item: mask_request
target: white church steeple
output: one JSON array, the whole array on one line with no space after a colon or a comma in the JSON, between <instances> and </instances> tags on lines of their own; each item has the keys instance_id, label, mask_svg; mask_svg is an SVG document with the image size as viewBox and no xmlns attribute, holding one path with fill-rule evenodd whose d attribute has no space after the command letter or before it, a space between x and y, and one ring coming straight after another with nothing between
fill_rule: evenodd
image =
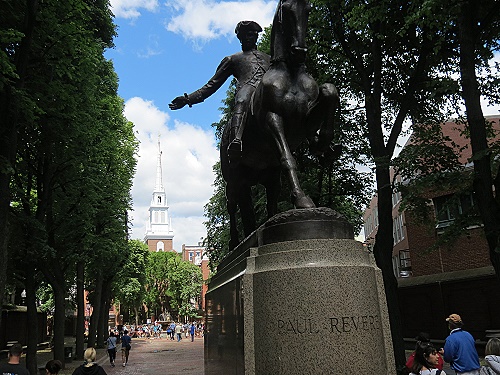
<instances>
[{"instance_id":1,"label":"white church steeple","mask_svg":"<svg viewBox=\"0 0 500 375\"><path fill-rule=\"evenodd\" d=\"M173 251L173 239L174 235L168 212L167 198L162 178L162 168L161 159L162 155L159 136L158 138L158 151L156 175L156 180L151 202L149 209L149 220L146 226L145 242L147 243L150 251Z\"/></svg>"}]
</instances>

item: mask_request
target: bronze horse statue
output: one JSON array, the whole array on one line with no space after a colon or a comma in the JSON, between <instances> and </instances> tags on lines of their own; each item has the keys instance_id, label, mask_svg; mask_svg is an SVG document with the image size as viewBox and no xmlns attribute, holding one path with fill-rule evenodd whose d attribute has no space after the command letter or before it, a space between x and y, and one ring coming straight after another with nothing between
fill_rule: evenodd
<instances>
[{"instance_id":1,"label":"bronze horse statue","mask_svg":"<svg viewBox=\"0 0 500 375\"><path fill-rule=\"evenodd\" d=\"M280 0L273 21L271 37L271 65L256 89L249 109L246 115L245 125L242 137L242 151L240 160L230 160L227 151L230 140L227 127L221 140L221 167L226 186L227 207L230 218L230 250L234 249L239 242L236 220L236 214L239 206L245 237L257 228L250 187L260 183L266 188L267 214L269 218L277 213L277 202L280 189L280 173L284 171L289 182L292 202L296 208L314 208L315 204L302 190L297 175L296 161L291 153L303 142L308 139L310 152L326 160L332 161L339 155L340 147L332 145L335 132L334 114L339 105L339 98L337 90L333 84L327 83L319 86L306 71L305 62L307 50L306 45L306 35L310 5L308 0Z\"/></svg>"}]
</instances>

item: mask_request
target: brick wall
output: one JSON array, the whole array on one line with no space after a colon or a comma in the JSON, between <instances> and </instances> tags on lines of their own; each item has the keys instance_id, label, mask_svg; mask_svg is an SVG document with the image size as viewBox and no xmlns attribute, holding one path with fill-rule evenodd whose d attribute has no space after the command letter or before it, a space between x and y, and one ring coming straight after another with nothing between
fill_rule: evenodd
<instances>
[{"instance_id":1,"label":"brick wall","mask_svg":"<svg viewBox=\"0 0 500 375\"><path fill-rule=\"evenodd\" d=\"M469 229L466 234L463 234L453 242L436 248L432 248L439 235L432 225L417 225L410 215L406 214L406 229L408 237L413 276L417 276L456 271L490 266L489 252L482 228Z\"/></svg>"}]
</instances>

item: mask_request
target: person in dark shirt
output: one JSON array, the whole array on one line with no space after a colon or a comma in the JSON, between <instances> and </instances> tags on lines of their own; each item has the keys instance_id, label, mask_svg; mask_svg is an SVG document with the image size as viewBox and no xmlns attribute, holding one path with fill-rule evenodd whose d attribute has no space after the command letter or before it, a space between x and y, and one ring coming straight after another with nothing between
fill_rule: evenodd
<instances>
[{"instance_id":1,"label":"person in dark shirt","mask_svg":"<svg viewBox=\"0 0 500 375\"><path fill-rule=\"evenodd\" d=\"M107 375L104 369L96 363L96 350L91 347L86 349L84 353L84 357L85 363L75 369L72 375Z\"/></svg>"},{"instance_id":2,"label":"person in dark shirt","mask_svg":"<svg viewBox=\"0 0 500 375\"><path fill-rule=\"evenodd\" d=\"M0 375L30 375L29 371L22 365L20 364L20 360L23 350L21 344L14 344L9 348L8 357L8 363L4 364L0 364Z\"/></svg>"},{"instance_id":3,"label":"person in dark shirt","mask_svg":"<svg viewBox=\"0 0 500 375\"><path fill-rule=\"evenodd\" d=\"M128 334L128 330L125 330L121 340L122 344L121 350L122 356L122 366L125 367L128 362L130 349L131 349L131 338Z\"/></svg>"}]
</instances>

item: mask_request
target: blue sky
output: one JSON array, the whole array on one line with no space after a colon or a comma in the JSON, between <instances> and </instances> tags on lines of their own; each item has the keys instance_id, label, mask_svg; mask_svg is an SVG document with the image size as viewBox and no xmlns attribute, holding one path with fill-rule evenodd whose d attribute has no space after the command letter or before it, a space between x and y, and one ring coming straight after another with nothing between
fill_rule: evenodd
<instances>
[{"instance_id":1,"label":"blue sky","mask_svg":"<svg viewBox=\"0 0 500 375\"><path fill-rule=\"evenodd\" d=\"M143 239L152 192L155 185L158 134L161 140L163 177L174 235L174 248L179 252L183 244L195 246L206 233L203 223L203 208L213 193L213 179L212 167L219 158L211 125L220 119L219 109L230 81L204 103L170 112L168 105L173 98L186 92L190 93L205 84L212 75L223 57L240 50L240 44L234 34L235 25L242 20L255 20L264 28L270 24L278 1L255 0L247 1L182 0L175 1L138 0L110 0L118 30L114 49L106 51L106 57L112 60L119 78L119 94L125 101L125 115L134 125L136 135L140 142L137 171L132 190L133 205L132 220L132 238Z\"/></svg>"}]
</instances>

